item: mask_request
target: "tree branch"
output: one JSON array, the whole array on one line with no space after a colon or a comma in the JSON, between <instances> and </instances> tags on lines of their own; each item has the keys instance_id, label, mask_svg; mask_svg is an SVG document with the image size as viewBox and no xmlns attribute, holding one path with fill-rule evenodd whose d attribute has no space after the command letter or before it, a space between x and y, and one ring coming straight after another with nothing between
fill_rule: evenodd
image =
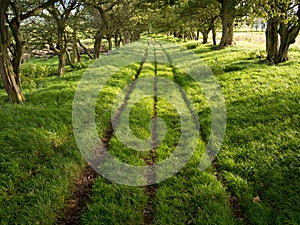
<instances>
[{"instance_id":1,"label":"tree branch","mask_svg":"<svg viewBox=\"0 0 300 225\"><path fill-rule=\"evenodd\" d=\"M24 14L20 15L20 20L22 21L29 18L29 17L34 16L39 13L44 9L52 5L59 0L48 0L48 1L40 5L28 12Z\"/></svg>"}]
</instances>

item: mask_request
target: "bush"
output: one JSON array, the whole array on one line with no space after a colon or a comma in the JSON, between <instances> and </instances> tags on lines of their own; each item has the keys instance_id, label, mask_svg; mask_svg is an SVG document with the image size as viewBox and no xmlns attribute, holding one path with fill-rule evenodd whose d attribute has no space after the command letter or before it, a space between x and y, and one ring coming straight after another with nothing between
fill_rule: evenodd
<instances>
[{"instance_id":1,"label":"bush","mask_svg":"<svg viewBox=\"0 0 300 225\"><path fill-rule=\"evenodd\" d=\"M218 58L214 58L216 59L210 61L209 64L210 67L214 75L220 75L224 73L225 71L225 66L222 61L221 62Z\"/></svg>"},{"instance_id":2,"label":"bush","mask_svg":"<svg viewBox=\"0 0 300 225\"><path fill-rule=\"evenodd\" d=\"M52 67L48 65L43 65L31 63L26 63L21 66L21 77L26 79L27 78L40 78L53 76L57 75L57 69L56 67Z\"/></svg>"},{"instance_id":3,"label":"bush","mask_svg":"<svg viewBox=\"0 0 300 225\"><path fill-rule=\"evenodd\" d=\"M267 56L267 52L264 50L253 50L255 51L251 51L247 53L250 59L265 59Z\"/></svg>"},{"instance_id":4,"label":"bush","mask_svg":"<svg viewBox=\"0 0 300 225\"><path fill-rule=\"evenodd\" d=\"M85 69L89 67L91 63L91 61L87 62L82 62L75 64L75 69L78 70Z\"/></svg>"},{"instance_id":5,"label":"bush","mask_svg":"<svg viewBox=\"0 0 300 225\"><path fill-rule=\"evenodd\" d=\"M193 43L186 45L186 47L188 50L195 49L198 47L199 47L199 43Z\"/></svg>"}]
</instances>

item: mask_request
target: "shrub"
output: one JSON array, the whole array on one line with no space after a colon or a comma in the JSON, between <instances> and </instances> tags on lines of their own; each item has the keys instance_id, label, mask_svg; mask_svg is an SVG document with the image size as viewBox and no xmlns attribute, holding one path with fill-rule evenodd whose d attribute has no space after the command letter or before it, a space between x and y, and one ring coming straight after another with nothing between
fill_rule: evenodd
<instances>
[{"instance_id":1,"label":"shrub","mask_svg":"<svg viewBox=\"0 0 300 225\"><path fill-rule=\"evenodd\" d=\"M56 67L52 67L47 65L43 65L31 63L26 63L22 65L21 70L21 74L22 78L40 78L53 76L57 75L57 69Z\"/></svg>"},{"instance_id":2,"label":"shrub","mask_svg":"<svg viewBox=\"0 0 300 225\"><path fill-rule=\"evenodd\" d=\"M255 51L251 51L247 53L250 59L265 59L267 56L267 52L264 50L253 50Z\"/></svg>"},{"instance_id":3,"label":"shrub","mask_svg":"<svg viewBox=\"0 0 300 225\"><path fill-rule=\"evenodd\" d=\"M215 59L210 61L209 64L210 67L214 75L220 75L224 73L225 71L225 65L217 58Z\"/></svg>"},{"instance_id":4,"label":"shrub","mask_svg":"<svg viewBox=\"0 0 300 225\"><path fill-rule=\"evenodd\" d=\"M187 45L186 46L186 47L188 50L195 49L199 46L199 43L192 43Z\"/></svg>"}]
</instances>

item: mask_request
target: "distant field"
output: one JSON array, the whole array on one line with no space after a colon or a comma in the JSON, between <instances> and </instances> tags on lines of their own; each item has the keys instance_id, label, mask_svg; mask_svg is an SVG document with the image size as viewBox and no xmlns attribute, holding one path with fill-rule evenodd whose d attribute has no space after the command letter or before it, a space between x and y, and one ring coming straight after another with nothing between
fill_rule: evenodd
<instances>
[{"instance_id":1,"label":"distant field","mask_svg":"<svg viewBox=\"0 0 300 225\"><path fill-rule=\"evenodd\" d=\"M265 32L234 32L234 40L237 46L253 48L265 48L266 39L265 34ZM300 48L300 35L299 35L296 41L297 42L290 47L295 47ZM223 33L219 32L218 31L217 36L218 41L220 41L222 34ZM209 38L210 43L212 43L212 39L210 39ZM211 38L212 35L210 33L210 38Z\"/></svg>"}]
</instances>

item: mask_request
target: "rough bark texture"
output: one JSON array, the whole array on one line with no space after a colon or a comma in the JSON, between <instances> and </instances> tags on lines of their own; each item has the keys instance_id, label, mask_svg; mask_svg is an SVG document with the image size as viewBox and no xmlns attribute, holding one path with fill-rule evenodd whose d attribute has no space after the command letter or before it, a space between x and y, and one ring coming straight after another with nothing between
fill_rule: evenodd
<instances>
[{"instance_id":1,"label":"rough bark texture","mask_svg":"<svg viewBox=\"0 0 300 225\"><path fill-rule=\"evenodd\" d=\"M233 0L221 0L221 4L222 6L221 10L222 22L222 36L221 41L218 47L218 49L221 49L227 46L229 46L233 44L233 39L234 23L234 19L235 9L234 5Z\"/></svg>"},{"instance_id":2,"label":"rough bark texture","mask_svg":"<svg viewBox=\"0 0 300 225\"><path fill-rule=\"evenodd\" d=\"M58 52L57 50L59 60L58 71L58 76L60 77L64 76L66 61L66 44L64 40L64 30L65 28L63 24L62 24L58 26Z\"/></svg>"},{"instance_id":3,"label":"rough bark texture","mask_svg":"<svg viewBox=\"0 0 300 225\"><path fill-rule=\"evenodd\" d=\"M20 72L20 67L22 58L23 50L22 44L20 36L18 36L16 41L20 41L16 45L14 51L14 56L11 62L8 52L8 28L6 25L7 12L9 4L9 0L2 0L0 3L0 31L1 29L0 38L0 72L3 84L7 93L9 97L9 101L12 103L21 103L25 101L24 95L23 95L21 87ZM10 27L15 27L13 28L18 29L17 19L13 24L11 22ZM19 30L14 30L12 35L19 35ZM15 64L15 69L13 64ZM18 61L19 58L19 63Z\"/></svg>"},{"instance_id":4,"label":"rough bark texture","mask_svg":"<svg viewBox=\"0 0 300 225\"><path fill-rule=\"evenodd\" d=\"M60 51L60 53L58 55L59 62L57 76L59 77L63 77L65 72L66 60L66 54L62 51Z\"/></svg>"},{"instance_id":5,"label":"rough bark texture","mask_svg":"<svg viewBox=\"0 0 300 225\"><path fill-rule=\"evenodd\" d=\"M282 22L278 31L280 36L280 46L276 56L275 63L279 63L283 62L288 61L288 53L290 45L295 43L296 41L297 36L299 35L300 27L300 8L298 8L297 14L298 20L296 23L292 24L286 24Z\"/></svg>"},{"instance_id":6,"label":"rough bark texture","mask_svg":"<svg viewBox=\"0 0 300 225\"><path fill-rule=\"evenodd\" d=\"M267 56L267 60L273 64L274 63L277 55L278 49L279 40L278 35L278 28L279 24L277 20L275 19L270 19L269 21L268 19L268 24L266 32L266 44Z\"/></svg>"}]
</instances>

